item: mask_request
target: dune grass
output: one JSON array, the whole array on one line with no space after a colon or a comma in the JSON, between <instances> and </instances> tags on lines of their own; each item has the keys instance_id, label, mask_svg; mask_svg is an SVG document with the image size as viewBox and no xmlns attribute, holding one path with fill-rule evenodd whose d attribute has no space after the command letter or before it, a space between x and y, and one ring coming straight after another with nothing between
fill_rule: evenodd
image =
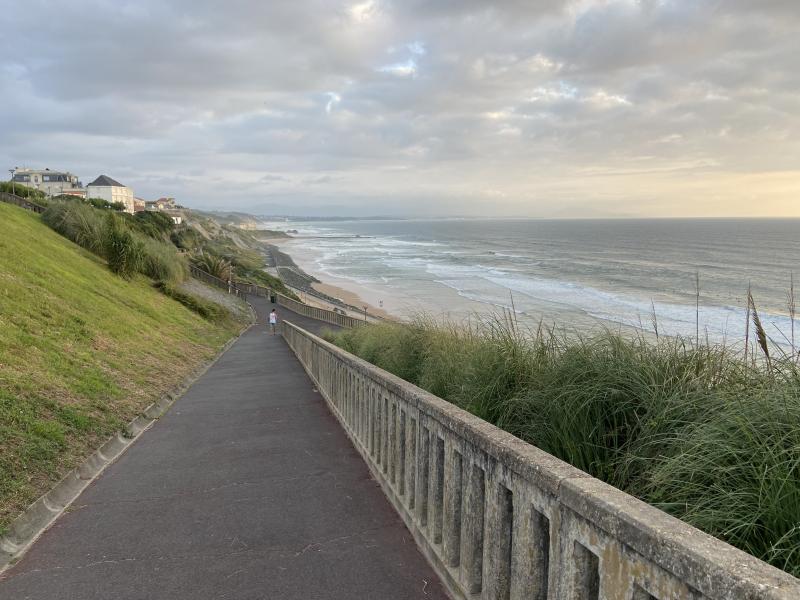
<instances>
[{"instance_id":1,"label":"dune grass","mask_svg":"<svg viewBox=\"0 0 800 600\"><path fill-rule=\"evenodd\" d=\"M603 332L582 338L562 336L550 331L521 332L512 320L492 319L469 325L436 321L422 317L409 324L382 323L332 334L328 338L343 348L483 418L583 470L793 574L800 577L800 372L791 357L772 361L769 369L719 346L696 346L671 337L652 340Z\"/></svg>"},{"instance_id":2,"label":"dune grass","mask_svg":"<svg viewBox=\"0 0 800 600\"><path fill-rule=\"evenodd\" d=\"M86 203L73 201L69 202L54 202L42 215L43 222L65 237L106 260L110 269L115 273L125 278L130 278L138 272L157 281L162 281L172 284L179 283L186 278L188 271L187 262L170 242L147 235L135 218L108 210L100 210Z\"/></svg>"},{"instance_id":3,"label":"dune grass","mask_svg":"<svg viewBox=\"0 0 800 600\"><path fill-rule=\"evenodd\" d=\"M241 326L230 319L207 320L154 288L152 280L135 273L129 281L112 274L103 260L47 228L36 215L0 202L0 532L10 520L152 401L181 382L184 377L212 357Z\"/></svg>"}]
</instances>

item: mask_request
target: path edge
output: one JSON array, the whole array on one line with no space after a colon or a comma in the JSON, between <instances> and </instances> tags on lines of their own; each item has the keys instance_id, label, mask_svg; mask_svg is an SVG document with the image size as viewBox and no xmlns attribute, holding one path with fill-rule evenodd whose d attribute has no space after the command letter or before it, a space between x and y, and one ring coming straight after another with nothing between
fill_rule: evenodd
<instances>
[{"instance_id":1,"label":"path edge","mask_svg":"<svg viewBox=\"0 0 800 600\"><path fill-rule=\"evenodd\" d=\"M212 359L189 374L179 385L145 408L119 432L109 438L81 464L72 470L12 521L6 534L0 537L0 580L6 571L17 563L38 539L69 507L82 493L95 480L129 448L138 440L140 436L168 411L174 403L228 351L241 337L257 324L255 318L251 323L245 326L222 347ZM253 317L256 313L248 302Z\"/></svg>"}]
</instances>

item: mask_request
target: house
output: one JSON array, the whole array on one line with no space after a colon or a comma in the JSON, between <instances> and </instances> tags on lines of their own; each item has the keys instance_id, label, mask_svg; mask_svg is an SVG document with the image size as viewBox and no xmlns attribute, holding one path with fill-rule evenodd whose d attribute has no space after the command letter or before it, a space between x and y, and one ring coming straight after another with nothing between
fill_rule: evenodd
<instances>
[{"instance_id":1,"label":"house","mask_svg":"<svg viewBox=\"0 0 800 600\"><path fill-rule=\"evenodd\" d=\"M162 197L155 201L150 202L146 202L146 209L149 210L168 211L177 209L178 207L176 204L175 199L171 197Z\"/></svg>"},{"instance_id":2,"label":"house","mask_svg":"<svg viewBox=\"0 0 800 600\"><path fill-rule=\"evenodd\" d=\"M180 209L184 207L177 205L173 197L162 197L155 201L149 201L145 202L146 211L156 211L163 212L170 216L175 224L179 225L183 222L184 214Z\"/></svg>"},{"instance_id":3,"label":"house","mask_svg":"<svg viewBox=\"0 0 800 600\"><path fill-rule=\"evenodd\" d=\"M79 196L85 196L85 191L77 176L67 171L55 171L48 168L42 170L16 167L12 172L11 182L42 191L49 196L56 196L62 194L67 194Z\"/></svg>"},{"instance_id":4,"label":"house","mask_svg":"<svg viewBox=\"0 0 800 600\"><path fill-rule=\"evenodd\" d=\"M134 212L136 213L141 212L146 210L147 201L138 197L134 197Z\"/></svg>"},{"instance_id":5,"label":"house","mask_svg":"<svg viewBox=\"0 0 800 600\"><path fill-rule=\"evenodd\" d=\"M99 198L112 203L121 202L124 206L124 211L132 214L135 210L134 197L133 190L128 187L105 175L101 175L91 183L86 186L88 198Z\"/></svg>"}]
</instances>

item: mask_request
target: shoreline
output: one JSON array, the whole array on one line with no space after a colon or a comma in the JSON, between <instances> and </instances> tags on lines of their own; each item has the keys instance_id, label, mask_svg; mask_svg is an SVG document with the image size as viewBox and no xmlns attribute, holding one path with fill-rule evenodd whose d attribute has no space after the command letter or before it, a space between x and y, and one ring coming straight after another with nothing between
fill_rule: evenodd
<instances>
[{"instance_id":1,"label":"shoreline","mask_svg":"<svg viewBox=\"0 0 800 600\"><path fill-rule=\"evenodd\" d=\"M365 315L361 307L367 306L367 318L373 320L399 320L398 315L393 314L371 301L365 299L366 295L362 289L356 290L347 288L319 279L319 274L309 273L296 263L284 244L299 239L288 236L284 238L274 238L262 240L272 259L275 264L274 268L285 285L289 287L307 304L330 310L336 309L354 317ZM291 281L286 281L280 274L281 269L293 272L292 279L297 278L302 284L302 288Z\"/></svg>"},{"instance_id":2,"label":"shoreline","mask_svg":"<svg viewBox=\"0 0 800 600\"><path fill-rule=\"evenodd\" d=\"M367 306L367 311L368 315L376 315L385 319L394 319L395 317L381 307L377 307L365 300L357 293L329 283L320 281L311 284L314 289L326 295L337 298L345 303L356 307L361 306Z\"/></svg>"}]
</instances>

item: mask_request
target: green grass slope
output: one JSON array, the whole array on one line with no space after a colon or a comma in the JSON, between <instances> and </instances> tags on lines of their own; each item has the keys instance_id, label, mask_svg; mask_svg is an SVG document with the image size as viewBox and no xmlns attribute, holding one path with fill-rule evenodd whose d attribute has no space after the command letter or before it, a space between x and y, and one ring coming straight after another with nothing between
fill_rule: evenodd
<instances>
[{"instance_id":1,"label":"green grass slope","mask_svg":"<svg viewBox=\"0 0 800 600\"><path fill-rule=\"evenodd\" d=\"M128 282L112 274L103 261L52 231L36 215L0 202L0 532L22 510L148 404L182 381L185 376L210 358L237 332L235 322L211 323L153 288L151 280L139 276Z\"/></svg>"}]
</instances>

